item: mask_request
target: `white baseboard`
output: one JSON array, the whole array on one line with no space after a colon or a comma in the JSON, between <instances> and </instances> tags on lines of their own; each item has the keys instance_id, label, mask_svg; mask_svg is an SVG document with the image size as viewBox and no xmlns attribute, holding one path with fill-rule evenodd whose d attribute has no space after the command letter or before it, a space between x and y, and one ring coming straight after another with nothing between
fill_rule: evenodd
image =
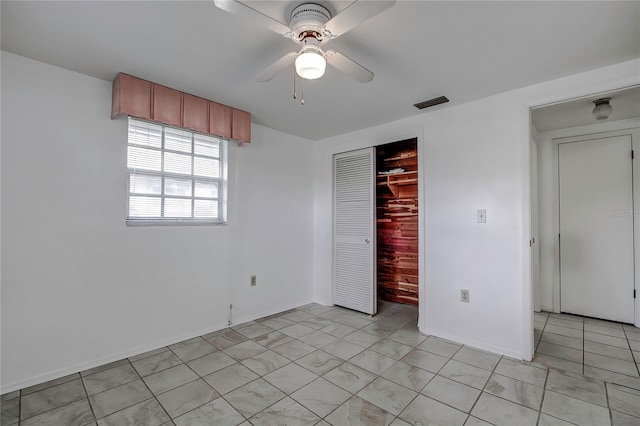
<instances>
[{"instance_id":1,"label":"white baseboard","mask_svg":"<svg viewBox=\"0 0 640 426\"><path fill-rule=\"evenodd\" d=\"M452 341L457 343L466 345L478 349L509 357L514 359L523 360L523 356L519 351L515 351L512 349L487 344L483 342L454 335L434 329L424 329L419 327L421 333Z\"/></svg>"},{"instance_id":2,"label":"white baseboard","mask_svg":"<svg viewBox=\"0 0 640 426\"><path fill-rule=\"evenodd\" d=\"M4 384L0 388L0 394L4 394L59 378L123 359L196 337L217 331L229 327L228 323L225 322L191 332L156 341L153 343L133 348L129 350L117 353L57 370L51 372ZM242 317L234 321L233 326L254 320L308 304L313 302L308 300L291 304L281 307Z\"/></svg>"}]
</instances>

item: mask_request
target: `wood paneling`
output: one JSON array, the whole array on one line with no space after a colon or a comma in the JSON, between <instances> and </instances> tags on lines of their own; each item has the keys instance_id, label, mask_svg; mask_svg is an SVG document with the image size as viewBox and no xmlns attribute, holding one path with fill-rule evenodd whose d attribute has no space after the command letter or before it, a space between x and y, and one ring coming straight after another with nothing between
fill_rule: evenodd
<instances>
[{"instance_id":1,"label":"wood paneling","mask_svg":"<svg viewBox=\"0 0 640 426\"><path fill-rule=\"evenodd\" d=\"M182 123L182 127L194 130L195 131L205 133L209 133L209 101L205 99L184 93L183 96Z\"/></svg>"},{"instance_id":2,"label":"wood paneling","mask_svg":"<svg viewBox=\"0 0 640 426\"><path fill-rule=\"evenodd\" d=\"M251 115L247 112L235 109L232 109L232 139L242 142L251 142Z\"/></svg>"},{"instance_id":3,"label":"wood paneling","mask_svg":"<svg viewBox=\"0 0 640 426\"><path fill-rule=\"evenodd\" d=\"M210 116L209 119L210 133L225 138L232 138L232 109L231 107L214 102L209 102L209 112Z\"/></svg>"},{"instance_id":4,"label":"wood paneling","mask_svg":"<svg viewBox=\"0 0 640 426\"><path fill-rule=\"evenodd\" d=\"M147 119L151 119L152 95L152 83L120 72L113 84L112 99L112 107L111 118L115 117L119 114L125 114Z\"/></svg>"},{"instance_id":5,"label":"wood paneling","mask_svg":"<svg viewBox=\"0 0 640 426\"><path fill-rule=\"evenodd\" d=\"M378 172L401 168L406 171L390 175L378 174L377 179L377 245L378 295L380 299L418 306L418 180L417 141L413 139L380 146L377 151L377 162Z\"/></svg>"},{"instance_id":6,"label":"wood paneling","mask_svg":"<svg viewBox=\"0 0 640 426\"><path fill-rule=\"evenodd\" d=\"M180 127L182 126L182 92L157 84L153 84L153 120L163 123Z\"/></svg>"}]
</instances>

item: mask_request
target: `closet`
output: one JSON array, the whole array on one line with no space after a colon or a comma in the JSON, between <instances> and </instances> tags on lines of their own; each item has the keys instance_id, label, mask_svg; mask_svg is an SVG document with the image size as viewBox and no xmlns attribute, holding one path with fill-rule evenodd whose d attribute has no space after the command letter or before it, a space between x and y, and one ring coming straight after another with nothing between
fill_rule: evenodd
<instances>
[{"instance_id":1,"label":"closet","mask_svg":"<svg viewBox=\"0 0 640 426\"><path fill-rule=\"evenodd\" d=\"M382 300L418 306L418 186L418 165L417 138L377 146L376 152L376 163L377 175L376 179L377 287L378 298Z\"/></svg>"}]
</instances>

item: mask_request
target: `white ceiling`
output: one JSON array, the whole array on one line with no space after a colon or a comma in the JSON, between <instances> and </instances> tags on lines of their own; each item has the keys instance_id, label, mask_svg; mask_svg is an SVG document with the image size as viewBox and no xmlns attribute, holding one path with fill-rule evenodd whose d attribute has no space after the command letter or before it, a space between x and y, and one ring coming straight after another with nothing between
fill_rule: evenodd
<instances>
[{"instance_id":1,"label":"white ceiling","mask_svg":"<svg viewBox=\"0 0 640 426\"><path fill-rule=\"evenodd\" d=\"M538 132L569 128L597 123L598 121L593 117L592 112L595 106L593 101L604 97L611 97L612 112L607 121L613 121L640 117L640 86L626 89L608 93L603 93L583 98L534 109L532 112L532 120Z\"/></svg>"},{"instance_id":2,"label":"white ceiling","mask_svg":"<svg viewBox=\"0 0 640 426\"><path fill-rule=\"evenodd\" d=\"M359 84L330 67L323 78L304 83L305 106L292 100L293 67L268 83L256 83L255 76L279 57L296 48L295 43L265 29L251 26L247 21L216 8L212 1L143 1L69 2L1 1L1 34L3 50L107 80L113 80L118 72L124 72L251 112L256 123L311 139L319 139L417 114L414 103L444 94L452 101L438 109L513 89L640 57L640 2L458 2L402 1L326 46L345 54L376 73L372 83ZM283 21L292 8L304 1L251 2L254 6ZM322 1L335 14L351 2Z\"/></svg>"}]
</instances>

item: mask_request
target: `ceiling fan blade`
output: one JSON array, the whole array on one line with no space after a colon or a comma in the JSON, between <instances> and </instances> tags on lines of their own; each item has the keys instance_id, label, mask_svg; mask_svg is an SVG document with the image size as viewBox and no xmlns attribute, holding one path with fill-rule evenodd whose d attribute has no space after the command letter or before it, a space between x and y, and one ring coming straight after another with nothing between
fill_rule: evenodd
<instances>
[{"instance_id":1,"label":"ceiling fan blade","mask_svg":"<svg viewBox=\"0 0 640 426\"><path fill-rule=\"evenodd\" d=\"M292 37L292 31L289 27L274 19L236 0L214 0L215 6L228 12L251 19L256 24L287 37Z\"/></svg>"},{"instance_id":2,"label":"ceiling fan blade","mask_svg":"<svg viewBox=\"0 0 640 426\"><path fill-rule=\"evenodd\" d=\"M395 0L387 1L370 1L356 0L340 13L327 22L324 27L325 37L334 38L343 34L394 5L396 2Z\"/></svg>"},{"instance_id":3,"label":"ceiling fan blade","mask_svg":"<svg viewBox=\"0 0 640 426\"><path fill-rule=\"evenodd\" d=\"M363 83L373 81L374 73L342 54L334 51L327 51L325 54L325 58L328 63L338 69L338 70L351 77L358 82Z\"/></svg>"},{"instance_id":4,"label":"ceiling fan blade","mask_svg":"<svg viewBox=\"0 0 640 426\"><path fill-rule=\"evenodd\" d=\"M289 52L274 63L268 67L257 76L257 80L260 82L267 82L273 79L278 73L282 71L293 63L298 55L298 52Z\"/></svg>"}]
</instances>

